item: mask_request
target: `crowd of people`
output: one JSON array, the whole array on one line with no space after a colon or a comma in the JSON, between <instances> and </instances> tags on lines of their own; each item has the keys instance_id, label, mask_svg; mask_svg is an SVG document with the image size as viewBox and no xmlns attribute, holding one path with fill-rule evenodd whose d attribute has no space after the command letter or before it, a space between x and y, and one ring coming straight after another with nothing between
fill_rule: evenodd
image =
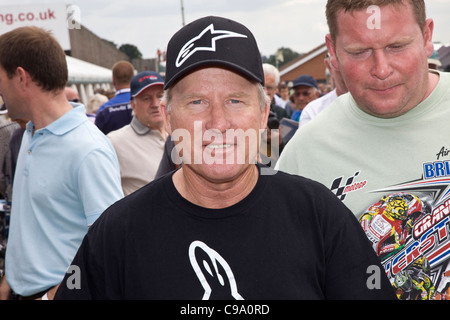
<instances>
[{"instance_id":1,"label":"crowd of people","mask_svg":"<svg viewBox=\"0 0 450 320\"><path fill-rule=\"evenodd\" d=\"M39 299L229 299L244 300L450 298L450 268L447 260L431 261L424 253L413 257L411 266L395 273L383 263L408 245L414 225L448 199L445 192L428 192L426 179L448 176L448 121L450 109L450 76L429 68L428 59L432 54L433 19L426 19L424 1L395 1L382 4L383 30L367 30L367 7L377 1L359 2L354 8L339 0L328 0L326 11L330 32L326 38L328 53L323 61L333 80L333 88L325 88L307 73L289 81L281 81L278 68L262 62L257 43L250 29L235 20L213 16L200 18L180 29L168 42L166 74L137 70L128 61L119 61L112 67L113 97L97 91L84 107L74 89L67 86L67 68L62 48L51 34L37 27L21 27L0 36L0 95L4 106L0 120L2 219L0 223L1 275L0 299L26 300ZM428 168L436 174L424 179L425 162L435 166L437 152L442 165ZM431 281L430 269L437 266L443 270ZM215 40L214 51L200 45ZM408 187L412 180L419 184L413 193ZM368 270L379 270L372 279ZM444 191L450 183L440 181ZM213 38L219 29L222 36Z\"/></svg>"}]
</instances>

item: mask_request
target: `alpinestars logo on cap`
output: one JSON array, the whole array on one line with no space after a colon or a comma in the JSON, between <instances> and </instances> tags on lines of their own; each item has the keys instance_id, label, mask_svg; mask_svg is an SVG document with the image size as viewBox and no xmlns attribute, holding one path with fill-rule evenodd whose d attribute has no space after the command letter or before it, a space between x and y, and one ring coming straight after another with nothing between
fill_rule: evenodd
<instances>
[{"instance_id":1,"label":"alpinestars logo on cap","mask_svg":"<svg viewBox=\"0 0 450 320\"><path fill-rule=\"evenodd\" d=\"M216 51L216 41L221 39L234 37L239 38L247 38L247 36L237 33L229 31L223 30L215 30L213 23L207 27L197 36L187 42L181 49L176 60L176 67L180 67L187 59L195 53L199 51ZM196 46L196 42L203 38L202 43L208 38L210 38L210 46Z\"/></svg>"}]
</instances>

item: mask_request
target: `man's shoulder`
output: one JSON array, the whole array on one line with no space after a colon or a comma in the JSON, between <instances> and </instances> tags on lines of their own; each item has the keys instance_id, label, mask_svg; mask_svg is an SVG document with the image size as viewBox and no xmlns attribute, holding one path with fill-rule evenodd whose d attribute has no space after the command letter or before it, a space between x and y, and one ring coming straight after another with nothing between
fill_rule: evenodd
<instances>
[{"instance_id":1,"label":"man's shoulder","mask_svg":"<svg viewBox=\"0 0 450 320\"><path fill-rule=\"evenodd\" d=\"M107 106L98 113L101 113L106 114L110 113L121 112L129 110L131 110L131 105L129 101L127 102L123 102L112 104Z\"/></svg>"},{"instance_id":2,"label":"man's shoulder","mask_svg":"<svg viewBox=\"0 0 450 320\"><path fill-rule=\"evenodd\" d=\"M308 111L316 114L313 120L312 120L307 123L309 125L302 126L302 131L309 127L309 130L325 130L332 127L342 125L339 121L340 121L342 117L346 115L345 109L349 106L350 100L348 94L344 94L324 104L323 105L324 100L320 101L315 100L306 106L304 112L308 107Z\"/></svg>"},{"instance_id":3,"label":"man's shoulder","mask_svg":"<svg viewBox=\"0 0 450 320\"><path fill-rule=\"evenodd\" d=\"M96 117L96 123L103 121L105 121L108 119L113 119L115 118L122 119L126 116L126 122L128 123L132 116L132 108L130 102L122 102L124 103L115 104L108 106L97 112Z\"/></svg>"},{"instance_id":4,"label":"man's shoulder","mask_svg":"<svg viewBox=\"0 0 450 320\"><path fill-rule=\"evenodd\" d=\"M154 209L164 205L171 205L174 203L168 200L168 195L174 192L171 186L172 173L169 173L156 179L116 202L107 209L106 214L110 222L115 221L122 224L125 220L132 219L137 216L142 215L149 216Z\"/></svg>"},{"instance_id":5,"label":"man's shoulder","mask_svg":"<svg viewBox=\"0 0 450 320\"><path fill-rule=\"evenodd\" d=\"M277 189L281 189L292 190L295 194L295 191L299 189L296 188L317 189L324 189L323 185L315 181L301 175L293 174L282 171L266 168L271 171L266 171L266 175L263 170L261 171L262 175L266 176L270 183L271 188ZM272 173L268 175L267 173Z\"/></svg>"},{"instance_id":6,"label":"man's shoulder","mask_svg":"<svg viewBox=\"0 0 450 320\"><path fill-rule=\"evenodd\" d=\"M118 94L110 99L102 105L99 109L99 111L100 111L107 107L112 105L125 103L130 102L130 92L125 92Z\"/></svg>"},{"instance_id":7,"label":"man's shoulder","mask_svg":"<svg viewBox=\"0 0 450 320\"><path fill-rule=\"evenodd\" d=\"M108 133L107 136L109 138L112 140L121 140L125 138L128 138L129 134L133 131L129 123L126 125L116 130L114 130Z\"/></svg>"}]
</instances>

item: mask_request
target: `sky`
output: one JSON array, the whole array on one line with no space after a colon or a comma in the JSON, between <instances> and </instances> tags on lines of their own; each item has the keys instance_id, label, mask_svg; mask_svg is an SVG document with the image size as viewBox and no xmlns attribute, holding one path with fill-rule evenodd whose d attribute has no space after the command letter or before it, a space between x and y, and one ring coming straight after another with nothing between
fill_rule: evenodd
<instances>
[{"instance_id":1,"label":"sky","mask_svg":"<svg viewBox=\"0 0 450 320\"><path fill-rule=\"evenodd\" d=\"M304 53L322 44L328 29L325 16L325 8L326 0L47 0L2 0L0 5L13 5L62 2L79 6L81 24L99 37L113 42L117 45L128 44L135 45L141 52L144 58L154 58L158 49L164 52L171 36L182 27L183 19L186 24L198 18L209 15L216 15L226 17L240 22L248 27L255 36L262 54L268 56L275 54L278 49L282 47L289 48L299 53ZM427 10L427 15L435 21L434 40L450 46L450 0L426 0ZM181 2L184 9L182 15Z\"/></svg>"}]
</instances>

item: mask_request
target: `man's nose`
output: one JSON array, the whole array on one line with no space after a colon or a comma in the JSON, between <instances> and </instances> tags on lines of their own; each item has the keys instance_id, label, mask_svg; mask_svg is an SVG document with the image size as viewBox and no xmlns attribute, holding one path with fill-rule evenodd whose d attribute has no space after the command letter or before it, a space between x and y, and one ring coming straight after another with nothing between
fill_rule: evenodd
<instances>
[{"instance_id":1,"label":"man's nose","mask_svg":"<svg viewBox=\"0 0 450 320\"><path fill-rule=\"evenodd\" d=\"M373 76L381 80L384 80L388 78L392 72L392 68L390 66L389 60L386 54L383 50L375 50L373 54L373 65L371 71L372 76Z\"/></svg>"},{"instance_id":2,"label":"man's nose","mask_svg":"<svg viewBox=\"0 0 450 320\"><path fill-rule=\"evenodd\" d=\"M219 130L220 132L224 132L228 129L230 128L229 113L225 110L225 106L224 106L217 104L213 104L210 109L209 118L206 123L206 129L210 129Z\"/></svg>"}]
</instances>

